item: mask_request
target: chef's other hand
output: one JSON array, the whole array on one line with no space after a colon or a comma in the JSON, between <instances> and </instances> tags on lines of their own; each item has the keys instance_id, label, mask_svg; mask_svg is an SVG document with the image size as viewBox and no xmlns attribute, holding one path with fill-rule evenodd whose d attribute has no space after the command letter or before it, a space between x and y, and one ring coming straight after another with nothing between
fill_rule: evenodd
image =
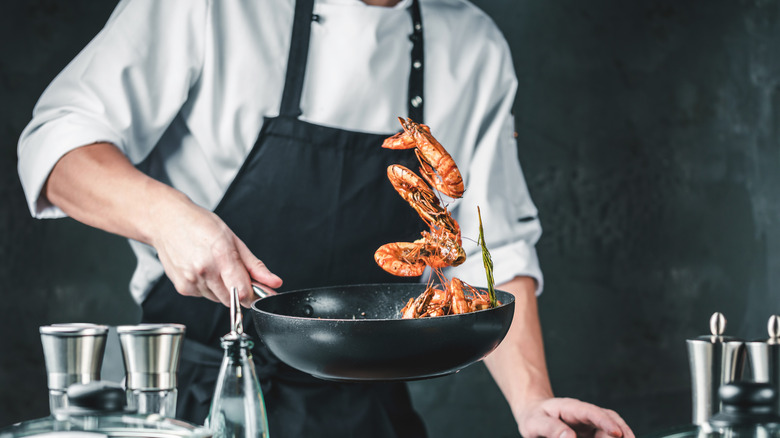
<instances>
[{"instance_id":1,"label":"chef's other hand","mask_svg":"<svg viewBox=\"0 0 780 438\"><path fill-rule=\"evenodd\" d=\"M151 240L166 273L179 293L186 296L200 296L229 306L230 300L229 290L234 287L238 288L239 299L242 305L247 307L257 298L251 286L252 279L266 290L272 290L282 285L282 280L265 266L216 214L193 203L186 196L181 196L177 201L167 203L158 210L157 230Z\"/></svg>"},{"instance_id":2,"label":"chef's other hand","mask_svg":"<svg viewBox=\"0 0 780 438\"><path fill-rule=\"evenodd\" d=\"M282 285L282 280L267 269L217 215L197 205L183 193L139 171L117 147L109 143L94 143L71 150L54 165L44 188L45 198L78 221L94 227L151 245L156 249L166 273L179 293L189 296L200 296L229 305L229 288L238 287L241 303L248 307L255 297L250 285L250 276L270 291Z\"/></svg>"},{"instance_id":3,"label":"chef's other hand","mask_svg":"<svg viewBox=\"0 0 780 438\"><path fill-rule=\"evenodd\" d=\"M577 437L600 438L635 438L633 432L625 422L616 412L574 399L566 398L549 398L532 403L518 416L519 430L521 435L525 438L537 438L541 437L558 438L573 438Z\"/></svg>"}]
</instances>

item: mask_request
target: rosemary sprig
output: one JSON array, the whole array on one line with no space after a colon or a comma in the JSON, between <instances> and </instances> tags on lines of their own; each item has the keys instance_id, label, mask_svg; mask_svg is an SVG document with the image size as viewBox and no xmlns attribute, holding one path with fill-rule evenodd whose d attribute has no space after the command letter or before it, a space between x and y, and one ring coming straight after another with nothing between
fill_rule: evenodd
<instances>
[{"instance_id":1,"label":"rosemary sprig","mask_svg":"<svg viewBox=\"0 0 780 438\"><path fill-rule=\"evenodd\" d=\"M486 245L485 241L480 209L478 205L477 207L479 220L479 238L478 243L480 244L482 252L483 263L485 267L488 289L488 295L491 308L497 307L497 303L495 294L493 272L493 264L492 259Z\"/></svg>"}]
</instances>

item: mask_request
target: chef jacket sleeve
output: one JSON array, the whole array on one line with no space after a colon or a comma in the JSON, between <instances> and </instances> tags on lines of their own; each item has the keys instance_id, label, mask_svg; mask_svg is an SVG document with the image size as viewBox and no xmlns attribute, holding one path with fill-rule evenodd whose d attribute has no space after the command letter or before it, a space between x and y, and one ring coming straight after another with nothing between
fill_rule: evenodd
<instances>
[{"instance_id":1,"label":"chef jacket sleeve","mask_svg":"<svg viewBox=\"0 0 780 438\"><path fill-rule=\"evenodd\" d=\"M480 135L465 169L460 170L464 174L465 192L462 198L452 203L450 209L460 225L463 237L463 247L467 254L467 260L460 266L451 269L445 274L457 277L474 286L487 286L486 274L480 247L477 243L479 232L479 218L477 206L481 214L486 244L494 265L494 278L497 286L518 276L529 276L535 279L537 285L536 294L540 294L543 288L543 278L535 248L542 231L537 210L531 198L518 157L518 147L515 135L512 108L517 88L517 81L508 45L501 37L497 49L500 53L496 68L482 68L486 76L479 81L480 87L490 83L490 89L479 89L479 95L486 96L486 103L472 106L478 118Z\"/></svg>"},{"instance_id":2,"label":"chef jacket sleeve","mask_svg":"<svg viewBox=\"0 0 780 438\"><path fill-rule=\"evenodd\" d=\"M42 189L54 165L66 153L78 147L99 142L115 144L135 165L143 160L179 112L199 74L202 62L208 2L193 0L124 0L119 3L103 29L65 68L46 89L35 106L32 119L21 135L18 146L18 171L31 213L40 219L65 216L62 211L49 203L42 193Z\"/></svg>"}]
</instances>

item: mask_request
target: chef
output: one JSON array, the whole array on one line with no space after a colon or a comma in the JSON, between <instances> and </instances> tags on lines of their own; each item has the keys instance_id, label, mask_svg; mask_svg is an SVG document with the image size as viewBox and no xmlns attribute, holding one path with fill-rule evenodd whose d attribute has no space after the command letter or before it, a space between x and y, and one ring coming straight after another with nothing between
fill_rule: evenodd
<instances>
[{"instance_id":1,"label":"chef","mask_svg":"<svg viewBox=\"0 0 780 438\"><path fill-rule=\"evenodd\" d=\"M516 295L516 317L505 341L485 362L509 403L523 437L573 438L576 434L633 438L632 432L616 413L578 400L554 398L546 371L536 301L543 284L534 246L542 232L517 159L511 111L517 84L508 46L491 19L466 0L267 0L263 1L121 0L104 28L44 91L19 142L19 173L33 216L40 218L68 217L129 239L138 261L129 289L143 309L143 321L184 323L188 328L180 365L178 417L201 424L207 412L220 358L219 337L227 331L228 288L237 287L245 307L254 300L251 281L276 291L331 285L425 280L390 276L375 265L372 254L382 243L414 240L425 226L386 181L385 167L396 162L416 169L414 152L381 149L382 140L399 130L398 115L428 124L462 170L466 188L465 197L449 204L466 240L467 262L447 273L474 285L484 285L485 275L477 244L477 205L481 210L499 287ZM342 384L317 380L289 368L259 344L254 352L267 406L272 437L354 436L423 438L426 432L403 383Z\"/></svg>"}]
</instances>

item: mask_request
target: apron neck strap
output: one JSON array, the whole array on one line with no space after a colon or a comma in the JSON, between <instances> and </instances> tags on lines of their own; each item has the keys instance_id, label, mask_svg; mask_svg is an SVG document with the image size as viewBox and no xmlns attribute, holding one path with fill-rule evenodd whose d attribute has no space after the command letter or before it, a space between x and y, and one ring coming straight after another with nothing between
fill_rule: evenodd
<instances>
[{"instance_id":1,"label":"apron neck strap","mask_svg":"<svg viewBox=\"0 0 780 438\"><path fill-rule=\"evenodd\" d=\"M411 52L411 69L409 77L408 94L407 107L408 105L408 116L417 123L424 123L423 110L423 81L424 61L423 38L423 31L419 0L412 0L409 10L412 20L413 28L413 32L409 37L413 44Z\"/></svg>"},{"instance_id":2,"label":"apron neck strap","mask_svg":"<svg viewBox=\"0 0 780 438\"><path fill-rule=\"evenodd\" d=\"M311 26L311 22L316 19L313 14L314 0L296 0L292 36L288 60L285 83L279 115L296 118L301 115L300 102L308 54Z\"/></svg>"},{"instance_id":3,"label":"apron neck strap","mask_svg":"<svg viewBox=\"0 0 780 438\"><path fill-rule=\"evenodd\" d=\"M302 113L300 105L309 47L312 21L318 21L319 17L313 14L314 0L296 0L291 43L289 54L285 82L280 111L280 116L298 118ZM418 123L423 123L423 30L419 4L419 0L412 0L411 5L408 9L412 19L413 32L409 37L413 44L411 52L411 69L409 77L408 96L407 102L408 110L408 116Z\"/></svg>"}]
</instances>

